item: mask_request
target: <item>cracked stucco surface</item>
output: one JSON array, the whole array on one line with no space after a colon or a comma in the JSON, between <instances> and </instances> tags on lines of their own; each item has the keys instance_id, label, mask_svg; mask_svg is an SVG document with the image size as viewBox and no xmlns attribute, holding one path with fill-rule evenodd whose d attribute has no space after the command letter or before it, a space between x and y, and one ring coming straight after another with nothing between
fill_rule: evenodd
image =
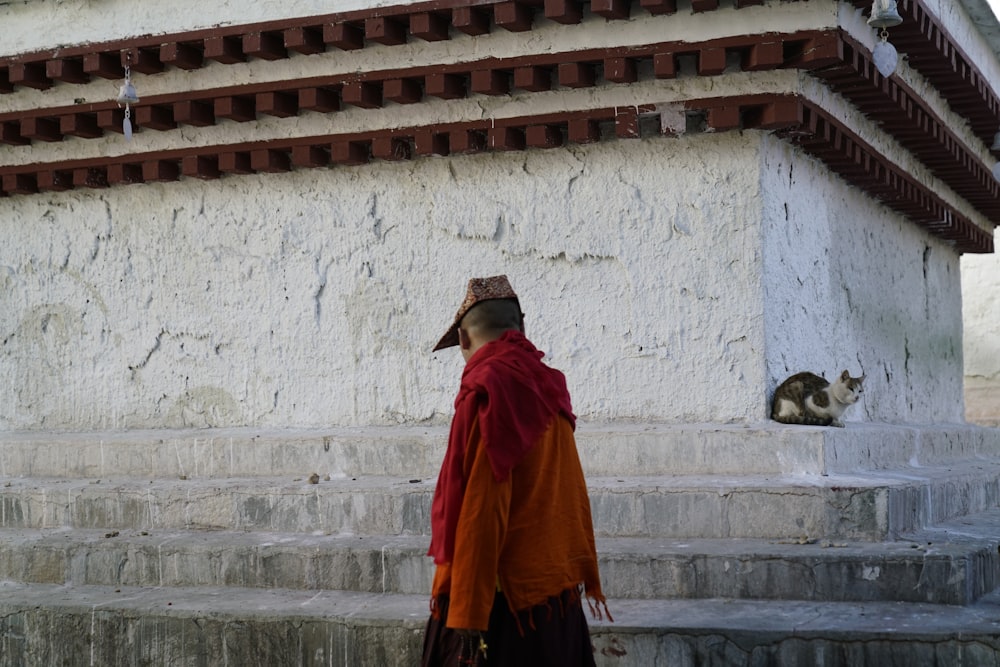
<instances>
[{"instance_id":1,"label":"cracked stucco surface","mask_svg":"<svg viewBox=\"0 0 1000 667\"><path fill-rule=\"evenodd\" d=\"M548 151L456 157L360 167L158 184L0 198L0 429L97 429L225 426L300 427L446 423L462 363L455 352L428 353L450 319L470 276L507 272L522 296L530 335L568 377L579 416L593 421L758 422L768 417L768 394L786 375L798 371L867 373L866 399L846 415L847 421L955 422L963 419L961 304L958 258L951 250L773 137L753 131L612 142ZM795 72L778 71L640 82L634 85L430 104L422 112L443 120L516 115L575 105L627 105L658 98L663 125L677 123L676 101L693 97L767 91L821 94ZM536 32L527 47L505 30L484 38L342 52L202 70L197 85L309 75L331 68L358 68L355 57L398 65L410 59L463 59L471 48L501 55L515 49L579 48L581 32L554 24ZM58 39L73 14L72 35L125 35L147 23L165 32L212 24L233 11L227 3L189 12L107 3L43 0L0 5L7 25L51 17L49 32L8 30L2 52L29 50ZM790 3L779 11L740 9L741 24L723 20L733 8L668 21L586 22L578 30L611 43L680 37L703 40L736 31L788 30L838 24L853 32L864 31L862 13L831 3ZM177 130L191 144L287 135L290 123L264 118L259 122ZM131 150L115 136L87 142L71 140L11 153L18 160L57 159L82 151L113 153ZM73 94L101 100L115 85L98 80L84 86L20 91L2 103L30 108ZM399 114L391 109L337 114L341 131L398 124ZM305 2L253 5L245 21L320 13L321 7ZM142 80L144 96L186 89L187 73L169 72ZM329 131L327 117L310 113L294 121L293 133ZM882 135L839 101L826 100L870 138ZM173 133L139 133L147 148L176 141ZM890 143L877 145L907 167L914 160ZM339 8L347 11L384 3L356 0ZM951 10L941 11L948 27L965 25ZM987 48L972 34L969 49Z\"/></svg>"},{"instance_id":2,"label":"cracked stucco surface","mask_svg":"<svg viewBox=\"0 0 1000 667\"><path fill-rule=\"evenodd\" d=\"M868 373L874 396L847 418L880 421L957 421L961 403L940 398L961 381L958 257L899 217L886 212L774 138L750 132L613 142L553 151L482 155L274 175L69 192L0 200L0 225L6 242L0 256L0 428L82 429L205 426L318 426L445 422L462 362L456 351L428 352L450 320L470 276L508 273L521 296L530 336L568 376L579 416L596 421L637 419L687 423L758 421L767 415L767 393L785 373L805 368L829 374L845 368Z\"/></svg>"},{"instance_id":3,"label":"cracked stucco surface","mask_svg":"<svg viewBox=\"0 0 1000 667\"><path fill-rule=\"evenodd\" d=\"M759 301L756 216L736 220L732 212L757 210L757 173L739 167L734 154L754 155L757 135L604 144L562 151L507 154L242 178L66 193L0 201L5 246L0 257L0 287L7 303L0 316L0 424L8 428L104 428L177 426L382 424L442 420L449 410L462 360L453 350L429 354L461 298L468 276L507 272L522 296L531 336L570 377L579 413L594 418L638 417L689 420L751 417L760 407L740 397L741 381L760 385L760 323L744 317L743 305ZM706 182L730 182L725 192L703 187Z\"/></svg>"},{"instance_id":4,"label":"cracked stucco surface","mask_svg":"<svg viewBox=\"0 0 1000 667\"><path fill-rule=\"evenodd\" d=\"M962 304L959 257L945 242L934 239L872 199L853 197L851 187L837 178L833 182L818 163L797 157L789 145L768 140L762 150L765 298L764 315L771 387L799 370L810 370L831 379L845 369L853 376L866 375L862 400L848 412L848 418L867 421L962 422Z\"/></svg>"}]
</instances>

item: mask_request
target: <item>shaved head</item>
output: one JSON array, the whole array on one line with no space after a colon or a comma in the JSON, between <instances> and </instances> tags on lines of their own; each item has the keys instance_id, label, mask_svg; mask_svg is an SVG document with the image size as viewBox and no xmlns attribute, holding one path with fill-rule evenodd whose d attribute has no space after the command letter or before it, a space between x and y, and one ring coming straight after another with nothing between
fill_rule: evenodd
<instances>
[{"instance_id":1,"label":"shaved head","mask_svg":"<svg viewBox=\"0 0 1000 667\"><path fill-rule=\"evenodd\" d=\"M476 338L494 337L508 330L516 330L523 331L523 317L518 302L512 299L492 299L478 303L467 312L460 322L460 327Z\"/></svg>"}]
</instances>

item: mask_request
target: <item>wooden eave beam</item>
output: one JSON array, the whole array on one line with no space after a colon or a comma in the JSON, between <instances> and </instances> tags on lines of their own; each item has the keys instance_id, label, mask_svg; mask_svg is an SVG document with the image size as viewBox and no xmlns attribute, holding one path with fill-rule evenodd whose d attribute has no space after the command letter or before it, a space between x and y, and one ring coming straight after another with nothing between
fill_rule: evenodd
<instances>
[{"instance_id":1,"label":"wooden eave beam","mask_svg":"<svg viewBox=\"0 0 1000 667\"><path fill-rule=\"evenodd\" d=\"M47 62L14 62L9 65L8 74L10 83L16 86L22 86L34 88L40 90L45 90L52 87L53 81L46 75L47 67Z\"/></svg>"},{"instance_id":2,"label":"wooden eave beam","mask_svg":"<svg viewBox=\"0 0 1000 667\"><path fill-rule=\"evenodd\" d=\"M591 11L596 14L608 20L625 20L629 18L631 14L631 8L632 2L629 0L591 0Z\"/></svg>"},{"instance_id":3,"label":"wooden eave beam","mask_svg":"<svg viewBox=\"0 0 1000 667\"><path fill-rule=\"evenodd\" d=\"M165 68L164 64L160 59L160 53L161 49L158 45L154 47L150 47L131 49L127 48L122 50L120 58L122 66L130 66L132 72L137 72L146 75L151 75L163 72Z\"/></svg>"},{"instance_id":4,"label":"wooden eave beam","mask_svg":"<svg viewBox=\"0 0 1000 667\"><path fill-rule=\"evenodd\" d=\"M198 127L213 126L216 122L214 102L210 100L181 100L173 103L173 118L175 122L181 125L188 125Z\"/></svg>"},{"instance_id":5,"label":"wooden eave beam","mask_svg":"<svg viewBox=\"0 0 1000 667\"><path fill-rule=\"evenodd\" d=\"M42 171L37 174L36 179L36 185L39 192L58 192L72 189L73 185L73 176L71 171Z\"/></svg>"},{"instance_id":6,"label":"wooden eave beam","mask_svg":"<svg viewBox=\"0 0 1000 667\"><path fill-rule=\"evenodd\" d=\"M541 148L545 149L561 147L565 143L562 129L557 125L552 125L545 124L541 125L534 125L528 126L525 130L525 138L526 146L530 148Z\"/></svg>"},{"instance_id":7,"label":"wooden eave beam","mask_svg":"<svg viewBox=\"0 0 1000 667\"><path fill-rule=\"evenodd\" d=\"M328 165L330 161L330 156L328 147L322 144L318 145L303 144L292 147L291 158L292 163L295 167L306 168L315 168L324 167Z\"/></svg>"},{"instance_id":8,"label":"wooden eave beam","mask_svg":"<svg viewBox=\"0 0 1000 667\"><path fill-rule=\"evenodd\" d=\"M251 169L256 172L269 173L283 173L291 170L291 161L288 152L275 148L263 148L250 151L250 161Z\"/></svg>"},{"instance_id":9,"label":"wooden eave beam","mask_svg":"<svg viewBox=\"0 0 1000 667\"><path fill-rule=\"evenodd\" d=\"M938 177L992 220L1000 220L1000 184L992 177L991 168L972 154L949 128L946 122L924 103L917 93L898 78L887 79L879 74L871 62L871 56L860 43L845 35L841 47L847 67L829 71L821 69L812 71L813 76L824 81L834 90L845 97L867 116L883 122L883 128L915 155Z\"/></svg>"},{"instance_id":10,"label":"wooden eave beam","mask_svg":"<svg viewBox=\"0 0 1000 667\"><path fill-rule=\"evenodd\" d=\"M295 116L298 114L298 96L295 91L271 91L256 94L256 108L259 113L272 116L283 118Z\"/></svg>"},{"instance_id":11,"label":"wooden eave beam","mask_svg":"<svg viewBox=\"0 0 1000 667\"><path fill-rule=\"evenodd\" d=\"M138 127L151 129L159 131L168 131L176 128L177 126L173 116L173 107L170 105L141 105L135 109L135 123Z\"/></svg>"},{"instance_id":12,"label":"wooden eave beam","mask_svg":"<svg viewBox=\"0 0 1000 667\"><path fill-rule=\"evenodd\" d=\"M432 128L419 128L414 131L413 143L415 155L423 157L432 156L447 156L450 152L449 138L447 133L436 131Z\"/></svg>"},{"instance_id":13,"label":"wooden eave beam","mask_svg":"<svg viewBox=\"0 0 1000 667\"><path fill-rule=\"evenodd\" d=\"M987 146L991 145L993 135L1000 126L1000 98L985 84L985 78L961 47L958 41L949 34L927 8L923 0L899 0L897 8L904 22L890 30L890 40L899 51L907 53L907 64L928 79L943 95L956 113L967 119L973 130ZM872 2L864 0L850 0L859 9L870 10Z\"/></svg>"},{"instance_id":14,"label":"wooden eave beam","mask_svg":"<svg viewBox=\"0 0 1000 667\"><path fill-rule=\"evenodd\" d=\"M669 14L673 14L677 12L677 4L676 0L640 0L639 5L642 9L653 15Z\"/></svg>"},{"instance_id":15,"label":"wooden eave beam","mask_svg":"<svg viewBox=\"0 0 1000 667\"><path fill-rule=\"evenodd\" d=\"M143 182L164 182L175 181L179 179L181 172L179 162L174 160L146 160L141 165Z\"/></svg>"},{"instance_id":16,"label":"wooden eave beam","mask_svg":"<svg viewBox=\"0 0 1000 667\"><path fill-rule=\"evenodd\" d=\"M10 120L5 122L0 122L0 143L15 146L27 145L31 142L30 138L24 137L21 133L21 125L19 121L14 120Z\"/></svg>"},{"instance_id":17,"label":"wooden eave beam","mask_svg":"<svg viewBox=\"0 0 1000 667\"><path fill-rule=\"evenodd\" d=\"M214 178L219 175L286 171L293 167L325 167L330 162L341 165L364 164L372 158L390 160L410 159L423 155L554 147L564 141L585 142L601 140L600 124L610 123L619 138L643 136L642 117L658 118L655 105L642 105L628 109L594 109L584 112L565 112L492 121L487 120L417 128L403 128L356 134L277 140L253 144L197 147L115 158L103 163L94 160L32 166L29 172L0 166L0 185L5 195L30 195L39 189L39 174L73 174L73 187L103 187L102 173L108 185L170 180L181 177ZM971 222L813 103L788 95L754 95L741 97L689 100L685 106L691 112L704 114L708 130L734 129L738 117L742 126L771 127L781 136L821 160L848 181L953 245L961 252L992 252L992 236ZM43 188L68 186L64 178L48 181L49 176L41 176Z\"/></svg>"},{"instance_id":18,"label":"wooden eave beam","mask_svg":"<svg viewBox=\"0 0 1000 667\"><path fill-rule=\"evenodd\" d=\"M496 3L493 8L495 22L497 26L512 32L525 32L531 30L534 22L534 8L527 3L513 0Z\"/></svg>"},{"instance_id":19,"label":"wooden eave beam","mask_svg":"<svg viewBox=\"0 0 1000 667\"><path fill-rule=\"evenodd\" d=\"M401 78L386 80L383 87L384 99L399 104L414 104L420 102L423 96L422 89L419 80L408 78Z\"/></svg>"},{"instance_id":20,"label":"wooden eave beam","mask_svg":"<svg viewBox=\"0 0 1000 667\"><path fill-rule=\"evenodd\" d=\"M94 52L83 55L83 70L88 74L107 79L118 79L124 77L124 70L120 62L120 56L118 52Z\"/></svg>"},{"instance_id":21,"label":"wooden eave beam","mask_svg":"<svg viewBox=\"0 0 1000 667\"><path fill-rule=\"evenodd\" d=\"M378 108L383 100L365 92L391 85L386 100L416 105L413 82L423 81L428 95L433 91L456 97L469 94L506 94L503 83L513 81L515 89L532 92L546 90L566 69L566 82L574 81L580 86L588 84L585 72L598 62L606 84L631 82L630 68L643 60L652 60L654 77L660 78L676 77L677 59L694 53L700 74L715 75L734 65L734 56L740 55L736 66L751 70L787 66L810 70L892 133L944 181L991 219L998 220L997 186L985 166L914 96L907 93L894 78L886 79L875 73L868 55L861 52L843 35L825 33L806 38L746 41L749 37L698 45L653 45L648 52L628 46L628 54L576 52L582 60L567 64L565 54L512 58L505 63L494 62L486 69L471 62L411 71L363 72L354 83L334 79L293 82L235 87L224 91L199 91L200 100L184 99L182 94L144 100L145 110L134 109L137 120L146 120L146 127L168 130L178 121L155 119L156 114L176 114L187 101L212 105L213 114L189 114L190 124L215 122L215 107L219 105L223 117L244 122L256 117L255 104L261 101L297 98L299 111L331 112L339 108L340 96L361 108ZM160 39L156 44L127 46L117 50L92 50L92 56L65 51L62 56L76 59L80 67L65 66L56 58L23 61L21 69L9 59L0 59L0 74L7 73L7 86L0 75L0 90L25 85L41 88L56 80L62 85L93 76L120 78L123 73L121 64L130 52L133 70L154 73L166 64L196 68L198 59L165 58L172 50ZM980 104L989 96L992 116L988 140L997 126L995 100L976 69L930 18L924 24L935 46L916 53L916 64L942 77L940 87L953 106ZM27 140L60 141L65 134L81 138L99 136L80 114L92 114L99 130L120 132L120 119L108 102L61 110L37 109L16 120L0 115L5 142L15 146ZM536 11L545 11L543 1L518 3L486 3L475 7L453 8L449 15L435 6L436 38L445 38L440 26L450 15L450 28L492 29L498 6L513 14L507 25L515 25L527 6L532 17L532 30ZM718 127L733 127L738 117L741 127L778 128L788 120L774 106L755 109L718 108L706 112ZM428 137L437 137L434 150L442 150L442 137L448 138L448 151L478 150L489 143L488 131L474 130L423 133L421 146L428 146ZM862 178L854 174L873 158L839 134L837 141L849 147L849 154L836 147L825 149L831 162L846 171L846 178ZM218 30L201 41L198 35L187 35L187 45L204 44L204 57L245 59L243 36L249 34L243 26L237 51L218 50L218 46L232 46L234 33L215 42L215 53L209 45L218 36ZM371 16L356 14L339 24L322 24L301 24L312 31L315 49L315 35L322 34L325 46L336 25L359 30ZM629 118L627 112L610 123L616 136L627 137L641 133L639 113ZM593 122L576 120L560 131L579 140L594 138ZM255 32L280 35L280 50L265 48L255 53L267 53L274 57L288 57L284 39L289 27L284 24ZM495 133L493 145L516 146L520 132L529 146L527 128ZM404 21L415 9L428 10L420 4L399 13L385 12L392 21L410 31L403 36L412 36L413 22ZM572 15L573 3L549 3L549 12L563 17ZM252 153L234 153L222 163L241 167ZM275 103L265 108L290 116L292 105ZM906 11L921 11L921 0L903 0ZM611 11L614 3L596 2L597 11ZM906 123L898 123L886 107L896 109ZM644 3L643 10L656 6L668 14L666 4ZM364 47L366 36L344 46ZM421 155L412 136L413 154ZM594 13L595 2L583 8ZM379 144L379 155L384 154L384 142ZM44 65L44 75L39 74L38 65ZM370 37L382 39L378 31ZM531 127L548 127L542 122ZM371 140L365 144L373 152Z\"/></svg>"},{"instance_id":22,"label":"wooden eave beam","mask_svg":"<svg viewBox=\"0 0 1000 667\"><path fill-rule=\"evenodd\" d=\"M313 111L321 113L326 113L337 111L341 108L339 95L337 90L329 87L309 87L298 90L299 104L300 111Z\"/></svg>"},{"instance_id":23,"label":"wooden eave beam","mask_svg":"<svg viewBox=\"0 0 1000 667\"><path fill-rule=\"evenodd\" d=\"M947 204L928 188L917 182L902 169L894 165L840 122L812 103L803 102L801 109L802 122L779 131L778 134L824 162L847 181L865 191L891 208L914 221L932 234L952 243L959 252L993 253L993 235L985 231Z\"/></svg>"},{"instance_id":24,"label":"wooden eave beam","mask_svg":"<svg viewBox=\"0 0 1000 667\"><path fill-rule=\"evenodd\" d=\"M289 56L284 43L283 32L274 31L251 32L243 36L242 47L243 54L248 57L252 57L265 60L276 60L285 59Z\"/></svg>"},{"instance_id":25,"label":"wooden eave beam","mask_svg":"<svg viewBox=\"0 0 1000 667\"><path fill-rule=\"evenodd\" d=\"M415 38L430 42L443 41L450 38L450 22L447 14L433 11L414 12L409 17L409 32Z\"/></svg>"},{"instance_id":26,"label":"wooden eave beam","mask_svg":"<svg viewBox=\"0 0 1000 667\"><path fill-rule=\"evenodd\" d=\"M226 26L169 35L144 37L125 41L70 47L0 58L0 94L10 94L22 86L44 89L57 80L72 85L83 82L73 62L52 65L53 72L66 79L49 77L44 70L48 61L81 61L84 75L113 79L121 77L121 70L107 61L113 53L134 52L134 71L149 75L163 70L165 64L193 70L210 60L232 64L246 60L243 43L275 34L279 39L266 38L268 44L248 47L254 57L275 58L288 57L289 50L307 54L320 52L320 45L352 50L365 47L367 26L373 26L368 41L386 44L404 44L410 36L427 40L450 39L451 29L471 35L487 34L495 26L516 30L533 30L535 21L527 21L527 16L539 10L550 20L574 24L588 13L616 21L641 13L676 14L677 0L592 0L589 4L576 0L427 0L413 3L237 26ZM899 10L905 21L892 30L892 41L908 53L909 65L923 74L942 92L957 113L969 119L976 134L989 145L1000 122L1000 102L972 61L927 8L924 0L899 0ZM690 0L693 12L713 11L721 5L717 0ZM737 9L763 4L761 0L733 0ZM746 70L759 66L760 58L774 58L773 54L752 56ZM857 8L869 9L871 0L851 0ZM818 58L810 58L819 67Z\"/></svg>"},{"instance_id":27,"label":"wooden eave beam","mask_svg":"<svg viewBox=\"0 0 1000 667\"><path fill-rule=\"evenodd\" d=\"M60 133L64 135L90 139L103 136L104 132L102 128L99 127L96 114L81 113L72 115L62 116L59 119L60 123L59 127Z\"/></svg>"},{"instance_id":28,"label":"wooden eave beam","mask_svg":"<svg viewBox=\"0 0 1000 667\"><path fill-rule=\"evenodd\" d=\"M21 135L30 140L36 140L48 142L57 142L62 141L63 136L60 130L60 121L52 118L36 116L25 118L21 121L20 128Z\"/></svg>"},{"instance_id":29,"label":"wooden eave beam","mask_svg":"<svg viewBox=\"0 0 1000 667\"><path fill-rule=\"evenodd\" d=\"M169 42L160 47L159 59L163 63L184 70L197 70L204 66L204 46L202 42L197 44L177 42Z\"/></svg>"},{"instance_id":30,"label":"wooden eave beam","mask_svg":"<svg viewBox=\"0 0 1000 667\"><path fill-rule=\"evenodd\" d=\"M344 22L334 22L323 26L323 38L325 43L344 51L358 50L364 48L365 44L364 37L364 28Z\"/></svg>"},{"instance_id":31,"label":"wooden eave beam","mask_svg":"<svg viewBox=\"0 0 1000 667\"><path fill-rule=\"evenodd\" d=\"M407 40L407 28L403 23L396 19L386 16L375 16L365 20L365 40L371 41L388 46L393 46L405 44Z\"/></svg>"},{"instance_id":32,"label":"wooden eave beam","mask_svg":"<svg viewBox=\"0 0 1000 667\"><path fill-rule=\"evenodd\" d=\"M225 119L237 122L248 122L256 120L255 98L251 96L233 95L214 99L214 114L217 119Z\"/></svg>"},{"instance_id":33,"label":"wooden eave beam","mask_svg":"<svg viewBox=\"0 0 1000 667\"><path fill-rule=\"evenodd\" d=\"M221 177L221 173L219 169L217 155L188 155L182 157L181 164L181 174L186 177L191 177L203 180L213 180Z\"/></svg>"},{"instance_id":34,"label":"wooden eave beam","mask_svg":"<svg viewBox=\"0 0 1000 667\"><path fill-rule=\"evenodd\" d=\"M232 64L246 61L246 55L243 51L243 40L241 35L215 35L209 37L204 40L204 58L224 64Z\"/></svg>"},{"instance_id":35,"label":"wooden eave beam","mask_svg":"<svg viewBox=\"0 0 1000 667\"><path fill-rule=\"evenodd\" d=\"M372 157L377 159L389 161L398 161L411 159L412 155L412 151L407 137L399 137L383 135L372 139L371 147Z\"/></svg>"},{"instance_id":36,"label":"wooden eave beam","mask_svg":"<svg viewBox=\"0 0 1000 667\"><path fill-rule=\"evenodd\" d=\"M455 7L452 11L452 23L456 30L464 33L469 36L476 36L487 34L491 31L492 20L487 11L471 6Z\"/></svg>"},{"instance_id":37,"label":"wooden eave beam","mask_svg":"<svg viewBox=\"0 0 1000 667\"><path fill-rule=\"evenodd\" d=\"M285 48L304 55L309 55L326 52L326 44L323 38L323 30L319 27L310 27L305 26L285 29L283 32L283 40Z\"/></svg>"},{"instance_id":38,"label":"wooden eave beam","mask_svg":"<svg viewBox=\"0 0 1000 667\"><path fill-rule=\"evenodd\" d=\"M432 73L427 76L425 82L425 91L427 95L442 99L458 99L466 96L466 86L464 77L455 73Z\"/></svg>"},{"instance_id":39,"label":"wooden eave beam","mask_svg":"<svg viewBox=\"0 0 1000 667\"><path fill-rule=\"evenodd\" d=\"M543 14L548 19L566 25L577 24L581 22L583 17L583 8L580 0L544 0L543 7Z\"/></svg>"},{"instance_id":40,"label":"wooden eave beam","mask_svg":"<svg viewBox=\"0 0 1000 667\"><path fill-rule=\"evenodd\" d=\"M59 81L71 84L81 84L89 82L91 78L89 74L83 70L83 58L64 58L47 61L45 64L45 69L46 77L54 81Z\"/></svg>"},{"instance_id":41,"label":"wooden eave beam","mask_svg":"<svg viewBox=\"0 0 1000 667\"><path fill-rule=\"evenodd\" d=\"M97 111L96 116L96 121L99 128L106 132L110 131L123 134L124 110L125 109L114 107Z\"/></svg>"},{"instance_id":42,"label":"wooden eave beam","mask_svg":"<svg viewBox=\"0 0 1000 667\"><path fill-rule=\"evenodd\" d=\"M996 207L991 178L984 178L981 163L970 169L968 155L946 132L944 139L935 138L941 123L920 110L920 101L911 96L899 97L899 85L876 74L868 56L847 38L834 32L783 36L745 37L694 45L677 43L628 48L628 58L609 50L574 52L575 61L565 62L566 54L514 58L499 62L491 60L489 70L478 70L475 62L438 68L425 76L424 86L427 96L453 100L472 94L508 95L512 79L515 88L531 92L549 89L555 70L560 85L573 88L597 84L593 62L601 63L605 82L628 83L636 79L637 61L652 56L654 77L666 78L676 75L676 58L681 52L697 54L702 72L715 73L727 65L729 52L743 54L742 64L755 68L782 66L778 53L789 56L793 65L806 68L863 109L871 118L882 121L949 184L980 207ZM246 122L257 116L249 110L252 104L232 98L248 97L260 105L261 114L288 117L300 111L334 112L341 107L337 92L344 81L323 81L333 85L300 87L295 81L198 92L208 99L183 99L183 94L146 98L135 111L139 126L165 131L178 125L207 126L216 123L215 106L218 102L222 118ZM421 76L400 76L405 70L383 74L378 72L363 73L361 78L348 83L345 100L360 108L380 108L379 86L388 86L387 101L405 104L419 103L418 87ZM101 130L121 132L121 116L110 102L86 106L96 112ZM14 135L8 122L6 143L20 143L32 139L58 141L51 128L31 128L31 133ZM72 107L56 110L40 110L29 115L46 115L62 124L62 117L76 116L81 110ZM0 122L21 120L24 113L0 115ZM100 135L76 129L74 136ZM892 119L902 109L905 122ZM108 75L122 65L109 64ZM950 144L943 150L936 145L943 140ZM987 215L996 218L993 208L986 208ZM74 128L76 121L70 118L66 128Z\"/></svg>"}]
</instances>

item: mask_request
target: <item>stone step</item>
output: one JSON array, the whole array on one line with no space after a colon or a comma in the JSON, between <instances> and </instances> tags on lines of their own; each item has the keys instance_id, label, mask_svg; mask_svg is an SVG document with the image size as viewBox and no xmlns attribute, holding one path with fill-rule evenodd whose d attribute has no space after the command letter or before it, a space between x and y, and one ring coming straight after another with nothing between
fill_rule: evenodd
<instances>
[{"instance_id":1,"label":"stone step","mask_svg":"<svg viewBox=\"0 0 1000 667\"><path fill-rule=\"evenodd\" d=\"M428 478L437 476L447 440L447 427L408 426L300 430L222 429L146 430L82 433L0 432L0 477L68 477L89 478L165 476L211 477L290 476L384 476ZM949 462L982 459L1000 460L1000 430L961 424L908 426L850 422L845 429L795 426L767 422L754 425L702 424L580 424L577 430L578 445L586 473L590 476L692 474L827 474L870 471L908 466L939 466Z\"/></svg>"},{"instance_id":2,"label":"stone step","mask_svg":"<svg viewBox=\"0 0 1000 667\"><path fill-rule=\"evenodd\" d=\"M334 591L298 591L227 588L140 588L0 583L0 667L47 667L54 664L122 665L127 664L241 665L246 667L273 665L273 656L283 656L285 664L366 667L418 664L428 607L426 597ZM1000 650L1000 599L995 593L966 608L914 603L832 603L720 600L608 600L614 622L591 620L591 634L599 667L636 667L663 664L679 667L698 665L717 667L753 664L850 666L865 665L993 665Z\"/></svg>"},{"instance_id":3,"label":"stone step","mask_svg":"<svg viewBox=\"0 0 1000 667\"><path fill-rule=\"evenodd\" d=\"M608 595L623 599L691 599L724 598L748 600L795 600L825 602L862 602L875 601L926 602L950 605L968 605L1000 586L1000 561L997 538L983 537L960 544L907 540L873 543L781 540L775 541L741 539L669 541L618 539L598 543L602 582Z\"/></svg>"},{"instance_id":4,"label":"stone step","mask_svg":"<svg viewBox=\"0 0 1000 667\"><path fill-rule=\"evenodd\" d=\"M190 479L105 479L88 481L75 479L9 479L0 486L0 528L78 527L129 530L198 529L382 535L427 534L430 524L430 507L435 481L377 477L324 479L314 484L300 478L258 478Z\"/></svg>"},{"instance_id":5,"label":"stone step","mask_svg":"<svg viewBox=\"0 0 1000 667\"><path fill-rule=\"evenodd\" d=\"M944 524L896 542L871 543L785 540L718 539L674 540L626 538L598 539L597 545L605 594L618 598L690 598L787 599L834 601L900 601L966 605L1000 585L1000 512L966 518L963 525ZM423 536L349 536L284 533L212 531L150 532L65 529L0 529L0 580L34 583L162 587L227 586L254 588L321 589L382 593L422 594L431 589L433 566L426 554L429 540Z\"/></svg>"},{"instance_id":6,"label":"stone step","mask_svg":"<svg viewBox=\"0 0 1000 667\"><path fill-rule=\"evenodd\" d=\"M800 537L879 541L959 516L1000 507L1000 469L975 460L943 468L920 468L864 474L759 476L737 475L590 478L588 482L597 537L747 538L791 538ZM434 480L366 477L322 480L313 485L301 478L147 479L103 479L99 480L12 478L0 485L0 528L72 527L147 530L204 528L208 529L375 535L428 534Z\"/></svg>"},{"instance_id":7,"label":"stone step","mask_svg":"<svg viewBox=\"0 0 1000 667\"><path fill-rule=\"evenodd\" d=\"M225 586L252 588L321 589L381 593L425 594L432 589L433 561L426 555L430 539L424 536L352 536L287 533L211 531L197 530L168 532L84 530L78 529L0 529L0 580L30 583L164 587Z\"/></svg>"}]
</instances>

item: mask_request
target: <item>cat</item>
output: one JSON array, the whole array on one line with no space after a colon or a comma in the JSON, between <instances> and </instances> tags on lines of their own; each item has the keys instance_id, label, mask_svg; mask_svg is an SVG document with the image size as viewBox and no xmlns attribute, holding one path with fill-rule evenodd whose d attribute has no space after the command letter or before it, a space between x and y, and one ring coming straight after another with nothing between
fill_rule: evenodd
<instances>
[{"instance_id":1,"label":"cat","mask_svg":"<svg viewBox=\"0 0 1000 667\"><path fill-rule=\"evenodd\" d=\"M841 417L848 408L859 400L865 375L853 379L845 369L836 381L830 383L824 378L809 372L798 373L788 378L774 391L771 419L783 423L844 427Z\"/></svg>"}]
</instances>

